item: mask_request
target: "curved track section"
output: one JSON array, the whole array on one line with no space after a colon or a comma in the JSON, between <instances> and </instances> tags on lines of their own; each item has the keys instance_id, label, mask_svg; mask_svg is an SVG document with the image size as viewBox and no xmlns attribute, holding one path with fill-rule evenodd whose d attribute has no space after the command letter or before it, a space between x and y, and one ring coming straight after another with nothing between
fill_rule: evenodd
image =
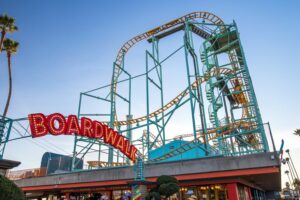
<instances>
[{"instance_id":1,"label":"curved track section","mask_svg":"<svg viewBox=\"0 0 300 200\"><path fill-rule=\"evenodd\" d=\"M207 12L193 12L178 18L167 23L161 26L155 28L151 30L134 37L126 42L121 48L118 53L117 56L115 63L120 66L122 66L121 65L123 61L123 56L127 53L130 48L136 44L141 41L149 38L170 28L178 25L183 24L188 20L199 19L204 19L216 25L222 25L225 23L219 17L211 13ZM120 69L115 69L118 70L118 74Z\"/></svg>"},{"instance_id":2,"label":"curved track section","mask_svg":"<svg viewBox=\"0 0 300 200\"><path fill-rule=\"evenodd\" d=\"M223 20L221 19L217 16L211 13L207 12L193 12L178 18L167 23L161 26L155 28L151 30L136 36L126 42L121 48L118 53L115 61L115 65L113 73L112 86L111 90L113 98L113 102L115 102L117 85L118 79L121 73L121 68L123 61L124 57L131 47L132 47L136 44L157 34L165 31L173 27L184 24L187 20L199 19L203 19L208 21L215 25L216 25L220 26L224 24ZM112 110L114 111L115 118L116 120L116 113L115 104L113 104L113 106Z\"/></svg>"},{"instance_id":3,"label":"curved track section","mask_svg":"<svg viewBox=\"0 0 300 200\"><path fill-rule=\"evenodd\" d=\"M152 118L158 115L167 110L178 103L180 99L188 94L188 90L189 88L184 89L182 92L169 102L161 108L149 114L149 116L143 116L138 118L132 119L128 121L116 121L114 122L114 126L118 126L125 125L133 124L141 122L147 120L147 118ZM208 77L218 76L222 74L224 75L228 75L233 73L234 72L230 69L226 68L216 68L213 70L208 74L205 77L198 79L198 84L206 81L210 78ZM196 81L191 84L191 87L197 87L197 81Z\"/></svg>"}]
</instances>

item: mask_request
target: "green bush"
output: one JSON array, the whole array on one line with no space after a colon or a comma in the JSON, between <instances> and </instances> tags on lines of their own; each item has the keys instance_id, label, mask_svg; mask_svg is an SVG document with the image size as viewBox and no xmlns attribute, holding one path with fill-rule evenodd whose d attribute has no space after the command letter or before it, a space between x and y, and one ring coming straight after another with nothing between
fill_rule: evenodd
<instances>
[{"instance_id":1,"label":"green bush","mask_svg":"<svg viewBox=\"0 0 300 200\"><path fill-rule=\"evenodd\" d=\"M161 198L161 196L165 198L167 198L171 196L179 191L179 185L178 181L175 177L163 175L159 177L158 178L156 182L156 187L150 190L150 191L146 197L146 200L153 200L151 199L160 200Z\"/></svg>"},{"instance_id":2,"label":"green bush","mask_svg":"<svg viewBox=\"0 0 300 200\"><path fill-rule=\"evenodd\" d=\"M171 182L167 183L165 183L159 186L159 191L160 195L165 196L167 198L171 196L179 191L179 187L178 184Z\"/></svg>"},{"instance_id":3,"label":"green bush","mask_svg":"<svg viewBox=\"0 0 300 200\"><path fill-rule=\"evenodd\" d=\"M148 200L152 200L153 199L157 200L161 200L160 195L160 193L156 192L149 192L145 199Z\"/></svg>"},{"instance_id":4,"label":"green bush","mask_svg":"<svg viewBox=\"0 0 300 200\"><path fill-rule=\"evenodd\" d=\"M157 184L160 185L167 183L174 183L178 184L178 180L174 177L173 176L161 175L161 176L157 178Z\"/></svg>"},{"instance_id":5,"label":"green bush","mask_svg":"<svg viewBox=\"0 0 300 200\"><path fill-rule=\"evenodd\" d=\"M9 180L5 177L1 175L0 176L0 199L3 200L25 200L25 197L23 193L13 182Z\"/></svg>"}]
</instances>

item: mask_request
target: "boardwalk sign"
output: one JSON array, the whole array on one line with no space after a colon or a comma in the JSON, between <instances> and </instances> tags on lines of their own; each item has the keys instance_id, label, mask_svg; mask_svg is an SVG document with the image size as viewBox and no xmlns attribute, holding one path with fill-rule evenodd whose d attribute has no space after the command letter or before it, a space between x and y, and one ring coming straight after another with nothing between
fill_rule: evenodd
<instances>
[{"instance_id":1,"label":"boardwalk sign","mask_svg":"<svg viewBox=\"0 0 300 200\"><path fill-rule=\"evenodd\" d=\"M89 138L96 139L103 139L104 143L108 144L118 149L134 162L136 159L137 149L134 145L130 144L130 141L113 129L106 125L96 120L92 120L88 118L84 117L80 118L80 124L76 115L69 115L66 119L61 113L56 113L46 116L41 113L36 113L34 114L30 114L28 115L32 137L34 138L44 136L49 133L54 136L63 135L76 135Z\"/></svg>"}]
</instances>

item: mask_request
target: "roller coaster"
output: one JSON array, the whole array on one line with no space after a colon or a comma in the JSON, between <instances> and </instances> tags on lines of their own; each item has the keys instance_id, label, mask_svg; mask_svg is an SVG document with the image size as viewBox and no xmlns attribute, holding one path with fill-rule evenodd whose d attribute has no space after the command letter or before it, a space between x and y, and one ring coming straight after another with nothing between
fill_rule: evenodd
<instances>
[{"instance_id":1,"label":"roller coaster","mask_svg":"<svg viewBox=\"0 0 300 200\"><path fill-rule=\"evenodd\" d=\"M105 123L116 130L139 148L139 157L136 163L136 179L143 179L143 165L147 163L166 162L173 158L195 149L199 149L205 153L192 158L196 158L212 156L236 156L269 151L269 149L264 127L242 45L236 23L226 24L217 16L208 12L193 12L130 39L120 49L114 62L111 83L102 87L80 93L78 112L78 117L87 116ZM94 160L87 160L90 169L132 165L134 164L117 150L106 144L102 140L92 139L80 136L75 136L74 141L73 159L72 168L76 171L76 160L85 159L88 154L96 154ZM165 96L163 67L166 62L179 52L183 52L186 74L181 77L186 80L185 89L165 104ZM27 118L17 119L2 118L0 126L1 141L0 158L3 158L5 146L8 142L21 138L30 137ZM145 50L145 72L134 76L126 67L125 59L128 52L137 44L146 40L150 45L151 51ZM191 133L179 134L167 139L166 129L175 112L183 106L190 108L186 111L191 119ZM133 103L132 92L133 79L143 79L146 88L138 93L145 96L145 115L134 118L132 111ZM183 33L183 38L177 43L182 45L164 58L160 60L159 41L179 32ZM95 100L98 105L105 105L110 108L107 113L97 112L83 112L84 108L89 106L89 99ZM154 150L162 149L171 142L177 140L186 141L180 145L155 157L151 154ZM151 112L149 107L154 98L159 99L159 108ZM160 95L154 97L151 92L155 88ZM199 45L194 42L195 38L202 41ZM18 138L12 137L14 133L22 136ZM96 111L94 104L91 110ZM119 114L125 110L126 114Z\"/></svg>"}]
</instances>

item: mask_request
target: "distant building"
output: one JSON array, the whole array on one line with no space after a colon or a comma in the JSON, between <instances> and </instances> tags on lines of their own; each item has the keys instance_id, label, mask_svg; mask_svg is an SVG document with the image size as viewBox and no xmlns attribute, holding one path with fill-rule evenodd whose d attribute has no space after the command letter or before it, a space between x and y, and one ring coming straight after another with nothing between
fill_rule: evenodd
<instances>
[{"instance_id":1,"label":"distant building","mask_svg":"<svg viewBox=\"0 0 300 200\"><path fill-rule=\"evenodd\" d=\"M72 157L64 155L49 152L45 152L47 153L44 153L41 161L41 168L45 168L46 170L46 174L53 174L57 173L70 172L72 167ZM75 163L78 163L75 168L78 169L83 169L83 160L81 160L77 158Z\"/></svg>"}]
</instances>

